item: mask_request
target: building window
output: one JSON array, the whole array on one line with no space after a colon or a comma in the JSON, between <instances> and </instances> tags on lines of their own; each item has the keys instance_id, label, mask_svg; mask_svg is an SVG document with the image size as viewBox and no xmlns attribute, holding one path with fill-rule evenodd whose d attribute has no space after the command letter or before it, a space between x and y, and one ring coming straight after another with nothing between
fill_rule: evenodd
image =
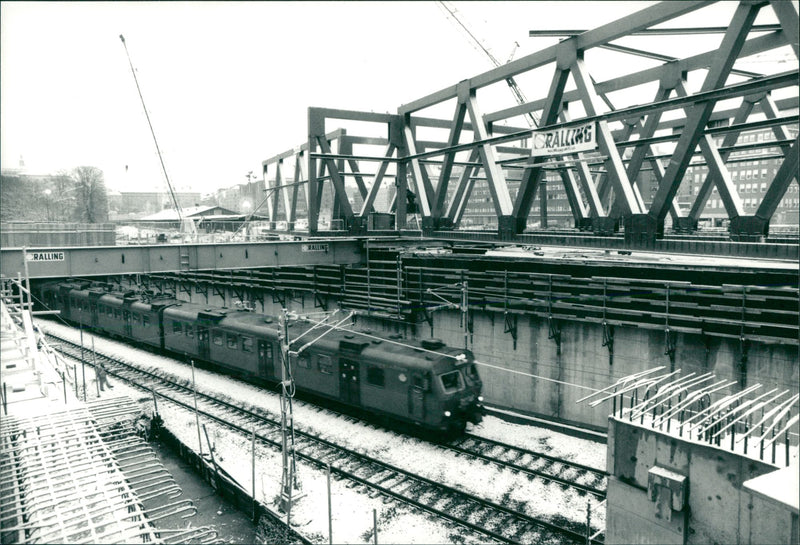
<instances>
[{"instance_id":1,"label":"building window","mask_svg":"<svg viewBox=\"0 0 800 545\"><path fill-rule=\"evenodd\" d=\"M378 367L372 366L367 366L367 382L372 385L379 387L385 387L385 376L384 369Z\"/></svg>"},{"instance_id":2,"label":"building window","mask_svg":"<svg viewBox=\"0 0 800 545\"><path fill-rule=\"evenodd\" d=\"M762 182L760 186L760 191L763 192L761 193L766 192L766 182Z\"/></svg>"}]
</instances>

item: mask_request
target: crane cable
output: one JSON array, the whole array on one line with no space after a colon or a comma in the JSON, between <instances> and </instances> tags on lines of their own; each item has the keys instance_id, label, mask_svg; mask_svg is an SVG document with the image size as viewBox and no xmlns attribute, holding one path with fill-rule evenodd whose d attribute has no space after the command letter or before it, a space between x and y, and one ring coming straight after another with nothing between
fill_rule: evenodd
<instances>
[{"instance_id":1,"label":"crane cable","mask_svg":"<svg viewBox=\"0 0 800 545\"><path fill-rule=\"evenodd\" d=\"M127 46L124 36L120 33L119 37L124 47L129 64L148 124L157 152L159 159L167 184L171 198L181 224L183 224L184 220L183 214L169 178L151 121L136 74Z\"/></svg>"}]
</instances>

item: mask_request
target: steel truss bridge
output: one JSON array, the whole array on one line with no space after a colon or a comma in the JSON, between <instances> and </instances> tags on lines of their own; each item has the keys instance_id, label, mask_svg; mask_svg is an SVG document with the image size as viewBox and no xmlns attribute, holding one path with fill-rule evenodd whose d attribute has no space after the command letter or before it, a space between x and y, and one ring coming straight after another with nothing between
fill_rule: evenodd
<instances>
[{"instance_id":1,"label":"steel truss bridge","mask_svg":"<svg viewBox=\"0 0 800 545\"><path fill-rule=\"evenodd\" d=\"M309 235L325 231L361 235L387 228L379 222L380 212L391 213L395 234L412 227L427 236L445 236L459 229L468 203L477 198L474 189L484 183L496 218L497 238L510 241L526 231L538 191L542 226L547 224L546 171L556 171L565 189L575 227L600 235L614 234L622 225L626 247L654 248L655 240L665 237L665 220L669 214L673 231L691 233L715 188L729 220L728 241L765 241L773 215L798 171L797 123L798 72L796 61L790 71L764 74L739 69L735 64L746 57L785 53L798 60L798 11L793 1L741 1L725 27L675 28L675 19L714 4L707 1L662 2L595 29L569 32L563 41L399 107L396 114L308 108L308 141L264 161L262 189L272 229L285 220L290 232L306 220ZM764 192L758 194L755 212L748 214L729 170L747 150L760 149L783 161ZM719 47L679 59L615 44L615 40L648 33L721 34ZM597 150L554 156L531 156L532 131L575 128L591 123L596 130ZM512 77L517 81L551 80L545 97L485 113L477 92L504 85ZM603 81L595 81L588 58L594 49L614 50L622 67L633 55L648 57L656 66ZM688 167L701 164L709 169L688 209L675 199ZM659 184L648 206L635 181L644 170L651 170ZM652 101L641 104L624 103L617 92L635 88L650 89ZM776 139L751 143L736 143L741 133L768 127ZM346 181L354 180L362 204L354 207L346 191ZM758 13L771 10L779 24L754 25ZM691 88L688 77L703 79L700 88ZM525 127L525 118L538 119L538 128ZM322 196L329 187L333 197L327 204ZM788 93L788 98L774 98L775 93ZM325 218L340 218L326 227ZM441 117L450 108L452 117Z\"/></svg>"}]
</instances>

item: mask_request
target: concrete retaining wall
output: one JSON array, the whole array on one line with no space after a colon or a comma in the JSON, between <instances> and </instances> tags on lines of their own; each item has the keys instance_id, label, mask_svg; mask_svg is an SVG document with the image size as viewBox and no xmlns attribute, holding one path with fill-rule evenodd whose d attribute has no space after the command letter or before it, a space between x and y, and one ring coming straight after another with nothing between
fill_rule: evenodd
<instances>
[{"instance_id":1,"label":"concrete retaining wall","mask_svg":"<svg viewBox=\"0 0 800 545\"><path fill-rule=\"evenodd\" d=\"M797 539L797 514L773 502L755 496L742 486L747 480L778 470L775 466L731 452L723 448L693 442L621 420L609 418L608 459L608 478L606 543L678 543L742 543L763 544L790 543ZM656 466L687 480L681 510L659 509L658 498L648 487L654 488L648 479L650 470Z\"/></svg>"}]
</instances>

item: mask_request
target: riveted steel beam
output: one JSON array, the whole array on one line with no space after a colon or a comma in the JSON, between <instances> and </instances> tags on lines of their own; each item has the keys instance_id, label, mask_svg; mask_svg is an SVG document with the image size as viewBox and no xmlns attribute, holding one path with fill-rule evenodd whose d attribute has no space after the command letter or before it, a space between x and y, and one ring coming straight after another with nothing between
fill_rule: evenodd
<instances>
[{"instance_id":1,"label":"riveted steel beam","mask_svg":"<svg viewBox=\"0 0 800 545\"><path fill-rule=\"evenodd\" d=\"M796 58L800 58L800 23L798 23L798 12L793 2L782 0L771 0L770 5L778 19L783 32L786 36L787 41L791 46L794 52Z\"/></svg>"},{"instance_id":2,"label":"riveted steel beam","mask_svg":"<svg viewBox=\"0 0 800 545\"><path fill-rule=\"evenodd\" d=\"M333 239L322 242L283 241L215 244L200 244L66 248L0 248L0 275L11 277L24 270L26 255L30 278L85 277L144 273L175 272L190 270L214 270L296 265L353 264L363 262L361 243L354 239ZM188 266L181 264L181 256L187 253L192 257Z\"/></svg>"},{"instance_id":3,"label":"riveted steel beam","mask_svg":"<svg viewBox=\"0 0 800 545\"><path fill-rule=\"evenodd\" d=\"M606 156L605 166L614 188L615 194L625 214L640 214L642 210L637 200L627 176L621 158L606 120L600 120L597 124L597 134L598 142L602 154ZM590 78L583 59L577 57L572 66L572 75L581 94L584 107L588 116L598 115L595 104L598 98L593 86L591 85Z\"/></svg>"},{"instance_id":4,"label":"riveted steel beam","mask_svg":"<svg viewBox=\"0 0 800 545\"><path fill-rule=\"evenodd\" d=\"M656 221L657 230L663 230L663 222L668 210L667 204L671 202L675 195L692 156L692 152L703 135L703 131L714 108L715 101L707 101L694 106L688 116L684 131L675 148L672 159L651 205L648 215ZM738 57L749 30L759 11L759 6L742 3L737 8L732 20L719 48L719 62L711 66L700 92L712 91L724 86L733 64Z\"/></svg>"},{"instance_id":5,"label":"riveted steel beam","mask_svg":"<svg viewBox=\"0 0 800 545\"><path fill-rule=\"evenodd\" d=\"M675 61L674 65L670 63L622 76L606 81L596 83L595 88L598 94L605 94L626 89L662 79L664 75L675 71L690 72L695 70L707 68L716 62L718 54L716 49ZM745 57L772 50L787 44L786 37L782 32L776 32L766 35L747 40L742 48L740 56ZM485 114L486 122L493 122L513 117L541 109L547 98ZM576 90L564 93L563 101L569 103L581 100L580 93Z\"/></svg>"},{"instance_id":6,"label":"riveted steel beam","mask_svg":"<svg viewBox=\"0 0 800 545\"><path fill-rule=\"evenodd\" d=\"M381 162L374 180L365 198L361 209L359 212L359 216L366 217L373 209L374 202L380 189L387 170L390 163L389 159L393 157L394 153L397 148L394 143L389 143L386 152L384 156L386 160Z\"/></svg>"},{"instance_id":7,"label":"riveted steel beam","mask_svg":"<svg viewBox=\"0 0 800 545\"><path fill-rule=\"evenodd\" d=\"M708 1L686 1L684 2L664 2L651 6L632 14L574 37L576 50L585 50L608 42L696 10L713 3ZM561 43L520 58L494 69L476 76L468 80L471 88L478 89L507 79L549 63L556 59ZM404 114L411 113L435 105L457 96L457 85L442 90L400 107L397 112Z\"/></svg>"},{"instance_id":8,"label":"riveted steel beam","mask_svg":"<svg viewBox=\"0 0 800 545\"><path fill-rule=\"evenodd\" d=\"M474 180L472 177L472 172L477 169L470 164L464 166L446 213L446 219L450 226L454 228L459 225L466 207L469 197L474 186ZM469 158L468 163L474 163L478 161L479 157L479 150L473 149Z\"/></svg>"},{"instance_id":9,"label":"riveted steel beam","mask_svg":"<svg viewBox=\"0 0 800 545\"><path fill-rule=\"evenodd\" d=\"M729 179L727 185L724 180L719 182L716 174L720 167L710 168L709 172L699 190L688 216L693 223L697 221L714 187L717 187L729 218L741 215L741 202L735 187ZM754 109L754 102L744 99L734 117L733 124L744 123ZM740 133L737 131L726 134L722 143L723 147L733 146L736 142ZM720 153L721 160L725 162L732 152L726 151ZM734 200L734 193L739 204L738 209Z\"/></svg>"},{"instance_id":10,"label":"riveted steel beam","mask_svg":"<svg viewBox=\"0 0 800 545\"><path fill-rule=\"evenodd\" d=\"M781 198L784 196L792 180L798 178L798 156L800 152L798 144L799 135L795 140L790 149L785 153L785 158L756 211L755 216L768 222L772 217L780 203Z\"/></svg>"},{"instance_id":11,"label":"riveted steel beam","mask_svg":"<svg viewBox=\"0 0 800 545\"><path fill-rule=\"evenodd\" d=\"M439 178L432 205L432 211L435 223L442 217L444 203L455 158L456 152L450 151L444 155ZM447 147L453 147L459 143L464 122L466 116L467 108L468 89L462 89L457 101L448 139L447 143Z\"/></svg>"},{"instance_id":12,"label":"riveted steel beam","mask_svg":"<svg viewBox=\"0 0 800 545\"><path fill-rule=\"evenodd\" d=\"M503 172L498 166L492 146L488 143L482 143L477 146L487 180L490 192L498 219L511 216L512 210L512 205L510 196ZM477 103L474 89L470 89L469 95L466 100L467 109L471 118L476 141L484 141L489 137Z\"/></svg>"},{"instance_id":13,"label":"riveted steel beam","mask_svg":"<svg viewBox=\"0 0 800 545\"><path fill-rule=\"evenodd\" d=\"M527 218L530 212L537 187L543 173L541 167L545 159L541 157L534 157L523 171L520 186L515 200L512 214L516 223L516 232L520 233L524 231L527 225ZM551 83L543 111L540 126L552 125L557 119L562 106L561 98L569 76L569 68L557 65Z\"/></svg>"},{"instance_id":14,"label":"riveted steel beam","mask_svg":"<svg viewBox=\"0 0 800 545\"><path fill-rule=\"evenodd\" d=\"M431 218L431 198L434 192L425 166L421 164L418 158L412 157L410 163L412 178L415 182L416 192L416 200L423 218ZM405 145L409 155L417 155L415 139L412 128L407 124L404 125Z\"/></svg>"}]
</instances>

